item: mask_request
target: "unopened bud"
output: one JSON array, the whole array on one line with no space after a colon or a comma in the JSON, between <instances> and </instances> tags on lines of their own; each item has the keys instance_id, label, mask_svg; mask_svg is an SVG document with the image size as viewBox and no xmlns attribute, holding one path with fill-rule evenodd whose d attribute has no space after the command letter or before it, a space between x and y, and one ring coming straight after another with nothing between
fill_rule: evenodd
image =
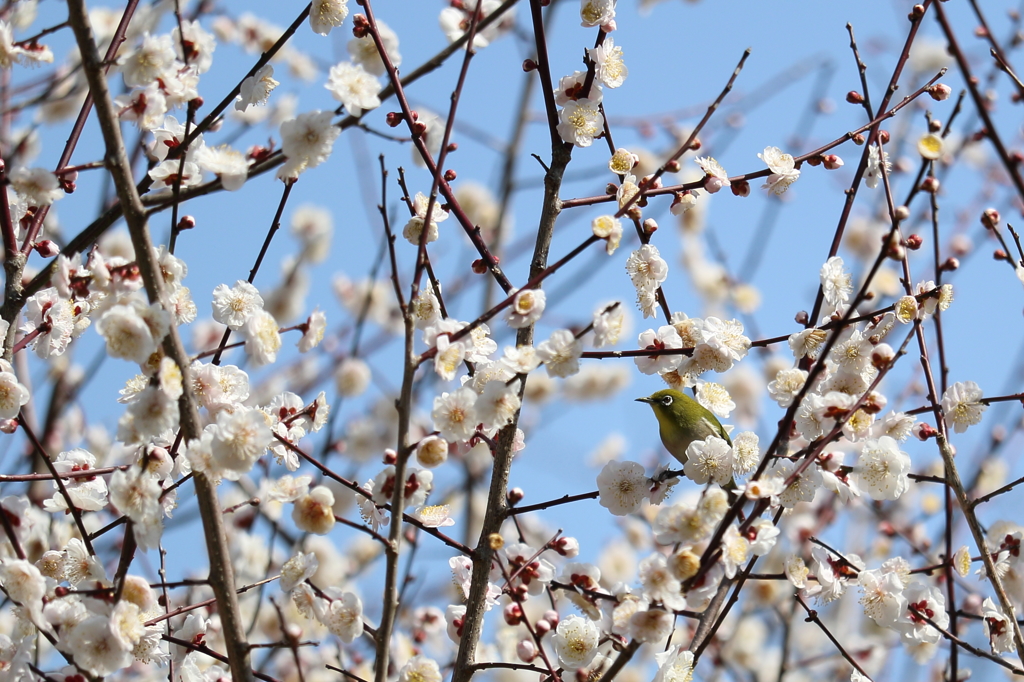
<instances>
[{"instance_id":1,"label":"unopened bud","mask_svg":"<svg viewBox=\"0 0 1024 682\"><path fill-rule=\"evenodd\" d=\"M809 315L806 311L800 310L795 316L795 322L802 325L806 325L809 319Z\"/></svg>"},{"instance_id":2,"label":"unopened bud","mask_svg":"<svg viewBox=\"0 0 1024 682\"><path fill-rule=\"evenodd\" d=\"M569 558L573 558L579 554L579 543L577 539L573 537L561 537L552 544L552 549L559 554Z\"/></svg>"},{"instance_id":3,"label":"unopened bud","mask_svg":"<svg viewBox=\"0 0 1024 682\"><path fill-rule=\"evenodd\" d=\"M365 15L359 14L353 15L353 27L352 31L355 38L362 38L368 36L369 24Z\"/></svg>"},{"instance_id":4,"label":"unopened bud","mask_svg":"<svg viewBox=\"0 0 1024 682\"><path fill-rule=\"evenodd\" d=\"M895 232L890 236L883 237L883 241L886 241L887 251L886 256L891 259L897 261L902 261L905 256L905 247L901 244L897 234Z\"/></svg>"},{"instance_id":5,"label":"unopened bud","mask_svg":"<svg viewBox=\"0 0 1024 682\"><path fill-rule=\"evenodd\" d=\"M550 609L544 612L543 618L547 623L553 628L557 626L560 619L557 611Z\"/></svg>"},{"instance_id":6,"label":"unopened bud","mask_svg":"<svg viewBox=\"0 0 1024 682\"><path fill-rule=\"evenodd\" d=\"M17 419L0 419L0 432L7 434L12 434L16 432L18 428L19 423Z\"/></svg>"},{"instance_id":7,"label":"unopened bud","mask_svg":"<svg viewBox=\"0 0 1024 682\"><path fill-rule=\"evenodd\" d=\"M386 123L388 126L393 128L399 126L404 120L404 114L401 112L387 112L385 119Z\"/></svg>"},{"instance_id":8,"label":"unopened bud","mask_svg":"<svg viewBox=\"0 0 1024 682\"><path fill-rule=\"evenodd\" d=\"M977 26L974 31L974 36L981 38L985 38L989 36L988 30L983 26Z\"/></svg>"},{"instance_id":9,"label":"unopened bud","mask_svg":"<svg viewBox=\"0 0 1024 682\"><path fill-rule=\"evenodd\" d=\"M34 248L43 258L51 258L57 255L60 251L60 250L57 244L51 240L47 239L43 239L35 243Z\"/></svg>"},{"instance_id":10,"label":"unopened bud","mask_svg":"<svg viewBox=\"0 0 1024 682\"><path fill-rule=\"evenodd\" d=\"M1000 249L995 249L993 252L993 258L998 261L1007 260L1008 256L1004 250Z\"/></svg>"},{"instance_id":11,"label":"unopened bud","mask_svg":"<svg viewBox=\"0 0 1024 682\"><path fill-rule=\"evenodd\" d=\"M613 196L617 194L618 190L618 186L614 183L606 183L605 193L606 195Z\"/></svg>"},{"instance_id":12,"label":"unopened bud","mask_svg":"<svg viewBox=\"0 0 1024 682\"><path fill-rule=\"evenodd\" d=\"M523 618L523 611L519 604L513 602L508 604L507 604L503 610L503 616L506 623L511 626L515 626L521 623Z\"/></svg>"},{"instance_id":13,"label":"unopened bud","mask_svg":"<svg viewBox=\"0 0 1024 682\"><path fill-rule=\"evenodd\" d=\"M854 143L859 146L864 144L865 140L863 134L857 133L851 138Z\"/></svg>"},{"instance_id":14,"label":"unopened bud","mask_svg":"<svg viewBox=\"0 0 1024 682\"><path fill-rule=\"evenodd\" d=\"M694 151L698 151L702 146L702 141L698 138L694 138L692 142L691 142L689 146L689 150Z\"/></svg>"},{"instance_id":15,"label":"unopened bud","mask_svg":"<svg viewBox=\"0 0 1024 682\"><path fill-rule=\"evenodd\" d=\"M944 271L954 271L958 269L960 264L959 259L954 257L950 257L942 264L940 269Z\"/></svg>"},{"instance_id":16,"label":"unopened bud","mask_svg":"<svg viewBox=\"0 0 1024 682\"><path fill-rule=\"evenodd\" d=\"M920 187L921 191L934 194L938 192L940 185L939 180L933 176L927 176L922 183Z\"/></svg>"},{"instance_id":17,"label":"unopened bud","mask_svg":"<svg viewBox=\"0 0 1024 682\"><path fill-rule=\"evenodd\" d=\"M895 357L895 353L892 347L886 343L880 343L873 348L871 356L871 362L874 367L878 369L882 369L886 367L892 362Z\"/></svg>"},{"instance_id":18,"label":"unopened bud","mask_svg":"<svg viewBox=\"0 0 1024 682\"><path fill-rule=\"evenodd\" d=\"M844 164L843 160L836 154L828 154L823 157L824 165L827 170L835 170L843 166Z\"/></svg>"},{"instance_id":19,"label":"unopened bud","mask_svg":"<svg viewBox=\"0 0 1024 682\"><path fill-rule=\"evenodd\" d=\"M530 663L535 659L538 653L535 643L531 640L527 639L523 639L516 645L516 652L518 659L524 663Z\"/></svg>"},{"instance_id":20,"label":"unopened bud","mask_svg":"<svg viewBox=\"0 0 1024 682\"><path fill-rule=\"evenodd\" d=\"M538 67L538 63L531 59L527 59L523 61L522 68L523 72L530 72L536 70Z\"/></svg>"},{"instance_id":21,"label":"unopened bud","mask_svg":"<svg viewBox=\"0 0 1024 682\"><path fill-rule=\"evenodd\" d=\"M478 258L472 262L471 268L474 273L479 275L486 274L489 269L487 264L483 258Z\"/></svg>"},{"instance_id":22,"label":"unopened bud","mask_svg":"<svg viewBox=\"0 0 1024 682\"><path fill-rule=\"evenodd\" d=\"M664 185L660 176L656 178L652 175L642 177L640 185L645 187L645 190L650 190L659 189Z\"/></svg>"},{"instance_id":23,"label":"unopened bud","mask_svg":"<svg viewBox=\"0 0 1024 682\"><path fill-rule=\"evenodd\" d=\"M397 461L397 454L395 450L390 448L384 450L383 461L384 465L394 465Z\"/></svg>"},{"instance_id":24,"label":"unopened bud","mask_svg":"<svg viewBox=\"0 0 1024 682\"><path fill-rule=\"evenodd\" d=\"M427 130L427 126L424 122L420 121L416 121L411 128L413 136L417 137L425 134Z\"/></svg>"},{"instance_id":25,"label":"unopened bud","mask_svg":"<svg viewBox=\"0 0 1024 682\"><path fill-rule=\"evenodd\" d=\"M536 623L535 628L536 631L539 636L547 633L552 629L551 625L545 620L541 620Z\"/></svg>"},{"instance_id":26,"label":"unopened bud","mask_svg":"<svg viewBox=\"0 0 1024 682\"><path fill-rule=\"evenodd\" d=\"M927 89L928 94L936 101L944 101L950 97L952 90L948 85L942 83L938 83L931 86Z\"/></svg>"},{"instance_id":27,"label":"unopened bud","mask_svg":"<svg viewBox=\"0 0 1024 682\"><path fill-rule=\"evenodd\" d=\"M734 195L740 197L747 197L750 193L750 187L749 182L745 180L742 180L731 183L731 190Z\"/></svg>"},{"instance_id":28,"label":"unopened bud","mask_svg":"<svg viewBox=\"0 0 1024 682\"><path fill-rule=\"evenodd\" d=\"M814 167L821 165L824 159L822 155L815 156L811 156L805 161L809 166Z\"/></svg>"},{"instance_id":29,"label":"unopened bud","mask_svg":"<svg viewBox=\"0 0 1024 682\"><path fill-rule=\"evenodd\" d=\"M514 506L523 500L525 496L525 492L520 488L516 487L509 490L507 494L507 501L510 506Z\"/></svg>"},{"instance_id":30,"label":"unopened bud","mask_svg":"<svg viewBox=\"0 0 1024 682\"><path fill-rule=\"evenodd\" d=\"M651 235L658 230L658 224L653 218L649 218L643 221L643 229L646 235Z\"/></svg>"},{"instance_id":31,"label":"unopened bud","mask_svg":"<svg viewBox=\"0 0 1024 682\"><path fill-rule=\"evenodd\" d=\"M921 4L915 4L912 9L908 15L908 19L912 22L918 21L924 16L925 10L924 6Z\"/></svg>"},{"instance_id":32,"label":"unopened bud","mask_svg":"<svg viewBox=\"0 0 1024 682\"><path fill-rule=\"evenodd\" d=\"M937 119L931 119L928 124L929 132L937 133L941 130L942 126L942 121Z\"/></svg>"},{"instance_id":33,"label":"unopened bud","mask_svg":"<svg viewBox=\"0 0 1024 682\"><path fill-rule=\"evenodd\" d=\"M456 172L452 169L447 169L444 174L444 178L446 182L451 182L455 180L457 176Z\"/></svg>"},{"instance_id":34,"label":"unopened bud","mask_svg":"<svg viewBox=\"0 0 1024 682\"><path fill-rule=\"evenodd\" d=\"M912 427L912 432L915 437L922 441L935 437L939 433L936 429L926 422L919 422Z\"/></svg>"},{"instance_id":35,"label":"unopened bud","mask_svg":"<svg viewBox=\"0 0 1024 682\"><path fill-rule=\"evenodd\" d=\"M908 219L910 214L909 209L906 205L901 205L896 207L894 211L894 217L899 221L904 221Z\"/></svg>"},{"instance_id":36,"label":"unopened bud","mask_svg":"<svg viewBox=\"0 0 1024 682\"><path fill-rule=\"evenodd\" d=\"M1000 213L994 208L988 208L982 213L981 222L986 228L994 230L1000 223Z\"/></svg>"},{"instance_id":37,"label":"unopened bud","mask_svg":"<svg viewBox=\"0 0 1024 682\"><path fill-rule=\"evenodd\" d=\"M911 234L906 240L906 247L911 250L918 250L923 244L923 236L916 234Z\"/></svg>"},{"instance_id":38,"label":"unopened bud","mask_svg":"<svg viewBox=\"0 0 1024 682\"><path fill-rule=\"evenodd\" d=\"M884 129L878 131L878 139L881 144L888 144L890 140L890 135L888 131Z\"/></svg>"},{"instance_id":39,"label":"unopened bud","mask_svg":"<svg viewBox=\"0 0 1024 682\"><path fill-rule=\"evenodd\" d=\"M678 160L673 159L666 162L665 167L666 172L675 173L679 172L681 170L681 166Z\"/></svg>"},{"instance_id":40,"label":"unopened bud","mask_svg":"<svg viewBox=\"0 0 1024 682\"><path fill-rule=\"evenodd\" d=\"M864 98L859 92L855 91L849 91L846 96L846 102L853 104L861 104L864 102Z\"/></svg>"},{"instance_id":41,"label":"unopened bud","mask_svg":"<svg viewBox=\"0 0 1024 682\"><path fill-rule=\"evenodd\" d=\"M201 108L204 104L204 100L200 95L188 101L188 109L194 112Z\"/></svg>"},{"instance_id":42,"label":"unopened bud","mask_svg":"<svg viewBox=\"0 0 1024 682\"><path fill-rule=\"evenodd\" d=\"M177 225L177 229L179 232L187 230L192 229L196 226L196 222L194 216L189 215L182 216Z\"/></svg>"},{"instance_id":43,"label":"unopened bud","mask_svg":"<svg viewBox=\"0 0 1024 682\"><path fill-rule=\"evenodd\" d=\"M454 142L450 142L446 149L448 153L452 153L458 150L458 143Z\"/></svg>"}]
</instances>

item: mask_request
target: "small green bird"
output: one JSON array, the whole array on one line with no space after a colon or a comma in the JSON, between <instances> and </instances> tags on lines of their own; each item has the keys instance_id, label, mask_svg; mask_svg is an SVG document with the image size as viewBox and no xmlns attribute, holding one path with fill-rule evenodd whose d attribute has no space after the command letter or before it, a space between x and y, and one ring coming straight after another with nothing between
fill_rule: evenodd
<instances>
[{"instance_id":1,"label":"small green bird","mask_svg":"<svg viewBox=\"0 0 1024 682\"><path fill-rule=\"evenodd\" d=\"M731 440L725 429L714 414L690 397L679 391L672 389L666 389L655 392L651 396L635 399L651 406L659 422L661 439L665 447L680 463L685 464L688 458L686 452L691 442L703 440L712 435L723 439L731 446Z\"/></svg>"}]
</instances>

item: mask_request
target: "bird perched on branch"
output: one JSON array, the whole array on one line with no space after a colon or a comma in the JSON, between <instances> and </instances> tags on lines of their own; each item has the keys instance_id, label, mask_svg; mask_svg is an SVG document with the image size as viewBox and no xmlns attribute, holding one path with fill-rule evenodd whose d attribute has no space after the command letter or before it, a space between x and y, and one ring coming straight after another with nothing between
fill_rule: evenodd
<instances>
[{"instance_id":1,"label":"bird perched on branch","mask_svg":"<svg viewBox=\"0 0 1024 682\"><path fill-rule=\"evenodd\" d=\"M726 430L713 413L682 392L672 389L664 389L654 393L650 396L636 399L651 406L659 422L661 440L668 451L683 465L687 462L687 448L693 441L701 441L710 436L716 436L723 439L731 446L732 442Z\"/></svg>"}]
</instances>

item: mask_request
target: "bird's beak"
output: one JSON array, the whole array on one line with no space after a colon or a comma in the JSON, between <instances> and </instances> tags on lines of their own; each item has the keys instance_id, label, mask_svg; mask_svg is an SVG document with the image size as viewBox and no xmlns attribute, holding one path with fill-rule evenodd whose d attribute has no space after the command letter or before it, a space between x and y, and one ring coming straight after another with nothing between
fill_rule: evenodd
<instances>
[{"instance_id":1,"label":"bird's beak","mask_svg":"<svg viewBox=\"0 0 1024 682\"><path fill-rule=\"evenodd\" d=\"M649 404L654 402L652 398L648 397L643 397L635 399L635 401L640 402L647 403Z\"/></svg>"}]
</instances>

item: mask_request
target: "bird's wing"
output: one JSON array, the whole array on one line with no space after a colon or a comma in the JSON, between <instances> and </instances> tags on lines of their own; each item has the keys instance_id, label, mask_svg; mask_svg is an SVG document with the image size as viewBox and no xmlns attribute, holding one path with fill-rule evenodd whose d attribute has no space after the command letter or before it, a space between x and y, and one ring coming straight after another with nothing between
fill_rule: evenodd
<instances>
[{"instance_id":1,"label":"bird's wing","mask_svg":"<svg viewBox=\"0 0 1024 682\"><path fill-rule=\"evenodd\" d=\"M723 426L717 421L705 416L701 418L702 426L704 427L705 433L704 437L711 435L724 439L730 446L732 445L730 437Z\"/></svg>"}]
</instances>

